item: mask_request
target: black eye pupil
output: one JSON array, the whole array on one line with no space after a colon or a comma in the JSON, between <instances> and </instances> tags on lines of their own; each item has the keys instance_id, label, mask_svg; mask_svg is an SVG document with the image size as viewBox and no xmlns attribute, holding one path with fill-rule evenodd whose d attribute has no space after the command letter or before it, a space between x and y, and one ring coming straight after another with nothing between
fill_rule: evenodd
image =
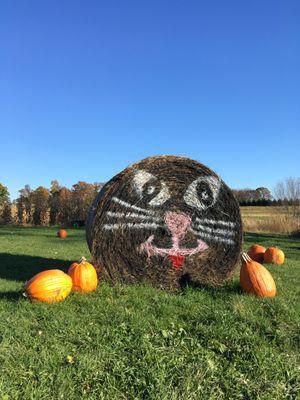
<instances>
[{"instance_id":1,"label":"black eye pupil","mask_svg":"<svg viewBox=\"0 0 300 400\"><path fill-rule=\"evenodd\" d=\"M148 182L143 188L143 196L147 198L147 199L155 197L159 190L158 184L155 182Z\"/></svg>"},{"instance_id":2,"label":"black eye pupil","mask_svg":"<svg viewBox=\"0 0 300 400\"><path fill-rule=\"evenodd\" d=\"M211 190L206 182L202 182L198 185L197 190L197 192L198 196L202 203L203 203L206 205L210 204L213 200L213 198Z\"/></svg>"}]
</instances>

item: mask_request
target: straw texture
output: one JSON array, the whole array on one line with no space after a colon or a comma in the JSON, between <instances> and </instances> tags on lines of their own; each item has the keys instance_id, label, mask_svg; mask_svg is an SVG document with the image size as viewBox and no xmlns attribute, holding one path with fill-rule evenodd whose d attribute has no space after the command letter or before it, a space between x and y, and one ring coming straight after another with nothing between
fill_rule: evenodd
<instances>
[{"instance_id":1,"label":"straw texture","mask_svg":"<svg viewBox=\"0 0 300 400\"><path fill-rule=\"evenodd\" d=\"M230 189L215 173L200 163L183 157L169 156L159 156L145 159L129 167L114 177L102 188L90 209L86 226L88 244L93 258L93 262L99 273L100 278L112 283L121 282L133 283L147 281L158 287L172 290L180 287L183 282L192 282L220 284L230 277L239 259L242 241L242 227L239 207Z\"/></svg>"}]
</instances>

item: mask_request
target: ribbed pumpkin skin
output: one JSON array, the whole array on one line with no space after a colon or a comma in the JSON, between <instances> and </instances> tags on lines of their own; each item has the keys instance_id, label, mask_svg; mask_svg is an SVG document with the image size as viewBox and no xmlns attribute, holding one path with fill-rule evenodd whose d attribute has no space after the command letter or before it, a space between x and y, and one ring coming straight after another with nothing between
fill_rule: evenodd
<instances>
[{"instance_id":1,"label":"ribbed pumpkin skin","mask_svg":"<svg viewBox=\"0 0 300 400\"><path fill-rule=\"evenodd\" d=\"M254 244L249 248L247 253L250 257L253 260L257 262L262 263L264 260L264 254L266 250L266 248L258 244Z\"/></svg>"},{"instance_id":2,"label":"ribbed pumpkin skin","mask_svg":"<svg viewBox=\"0 0 300 400\"><path fill-rule=\"evenodd\" d=\"M278 265L282 265L284 263L285 257L284 252L278 248L274 247L271 247L267 249L264 255L264 262L269 263L273 263Z\"/></svg>"},{"instance_id":3,"label":"ribbed pumpkin skin","mask_svg":"<svg viewBox=\"0 0 300 400\"><path fill-rule=\"evenodd\" d=\"M72 279L73 285L73 290L78 291L82 293L88 293L96 290L98 284L98 280L97 273L93 265L89 263L83 258L79 263L74 263L69 267L68 273Z\"/></svg>"},{"instance_id":4,"label":"ribbed pumpkin skin","mask_svg":"<svg viewBox=\"0 0 300 400\"><path fill-rule=\"evenodd\" d=\"M67 237L67 235L68 235L66 230L62 229L60 229L57 233L57 235L58 237L63 239Z\"/></svg>"},{"instance_id":5,"label":"ribbed pumpkin skin","mask_svg":"<svg viewBox=\"0 0 300 400\"><path fill-rule=\"evenodd\" d=\"M47 270L39 273L29 280L26 285L25 290L25 294L33 301L39 301L48 303L52 303L59 302L63 300L68 296L72 289L72 279L66 274L63 271L55 269L56 270Z\"/></svg>"},{"instance_id":6,"label":"ribbed pumpkin skin","mask_svg":"<svg viewBox=\"0 0 300 400\"><path fill-rule=\"evenodd\" d=\"M249 258L248 260L243 259L243 263L240 272L240 283L242 288L244 292L248 293L253 294L260 297L272 297L276 296L276 285L274 279L270 273L265 267Z\"/></svg>"}]
</instances>

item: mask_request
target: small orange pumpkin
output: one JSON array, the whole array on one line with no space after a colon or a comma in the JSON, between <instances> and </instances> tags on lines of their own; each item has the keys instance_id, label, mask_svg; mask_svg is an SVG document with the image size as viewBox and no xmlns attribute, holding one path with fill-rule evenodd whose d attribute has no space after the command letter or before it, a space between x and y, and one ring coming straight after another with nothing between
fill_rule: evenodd
<instances>
[{"instance_id":1,"label":"small orange pumpkin","mask_svg":"<svg viewBox=\"0 0 300 400\"><path fill-rule=\"evenodd\" d=\"M250 257L253 260L257 262L262 263L264 259L264 254L266 250L266 248L258 244L254 244L249 248L247 253Z\"/></svg>"},{"instance_id":2,"label":"small orange pumpkin","mask_svg":"<svg viewBox=\"0 0 300 400\"><path fill-rule=\"evenodd\" d=\"M68 235L66 230L62 229L60 229L57 233L57 235L58 237L63 239L67 237Z\"/></svg>"},{"instance_id":3,"label":"small orange pumpkin","mask_svg":"<svg viewBox=\"0 0 300 400\"><path fill-rule=\"evenodd\" d=\"M39 301L49 303L53 303L58 302L64 300L68 296L71 291L72 287L72 280L67 274L60 270L55 269L44 271L37 274L26 283L25 291L24 295L29 298L33 301Z\"/></svg>"},{"instance_id":4,"label":"small orange pumpkin","mask_svg":"<svg viewBox=\"0 0 300 400\"><path fill-rule=\"evenodd\" d=\"M246 253L242 253L242 266L240 272L240 283L242 288L244 292L248 293L253 294L260 297L274 297L276 294L276 285L274 280L272 276L268 270L263 266L257 262L252 260Z\"/></svg>"},{"instance_id":5,"label":"small orange pumpkin","mask_svg":"<svg viewBox=\"0 0 300 400\"><path fill-rule=\"evenodd\" d=\"M82 293L87 293L96 290L98 284L98 280L97 273L93 265L86 261L85 257L82 257L79 263L74 263L69 267L68 273L72 279L73 283L73 290L78 291Z\"/></svg>"},{"instance_id":6,"label":"small orange pumpkin","mask_svg":"<svg viewBox=\"0 0 300 400\"><path fill-rule=\"evenodd\" d=\"M278 264L276 265L281 265L284 263L285 257L284 252L280 249L276 247L269 247L264 254L264 262L269 263Z\"/></svg>"}]
</instances>

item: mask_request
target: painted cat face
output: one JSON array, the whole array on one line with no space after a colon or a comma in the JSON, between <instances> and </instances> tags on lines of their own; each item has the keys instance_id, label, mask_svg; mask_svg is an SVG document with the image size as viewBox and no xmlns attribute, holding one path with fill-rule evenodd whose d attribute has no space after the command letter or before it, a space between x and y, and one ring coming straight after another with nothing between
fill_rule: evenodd
<instances>
[{"instance_id":1,"label":"painted cat face","mask_svg":"<svg viewBox=\"0 0 300 400\"><path fill-rule=\"evenodd\" d=\"M176 270L178 274L187 274L192 278L202 274L204 278L218 275L218 267L222 274L222 259L217 261L219 265L212 265L212 260L216 264L216 255L233 257L239 249L241 240L241 225L238 207L228 187L210 170L191 160L173 157L161 160L160 157L145 160L121 173L110 181L96 199L92 219L90 247L102 270L108 271L113 261L121 266L119 276L127 276L127 272L139 281L142 276L146 278L158 269L162 275L168 276L171 270ZM98 239L103 237L103 243ZM207 279L197 279L203 282Z\"/></svg>"}]
</instances>

